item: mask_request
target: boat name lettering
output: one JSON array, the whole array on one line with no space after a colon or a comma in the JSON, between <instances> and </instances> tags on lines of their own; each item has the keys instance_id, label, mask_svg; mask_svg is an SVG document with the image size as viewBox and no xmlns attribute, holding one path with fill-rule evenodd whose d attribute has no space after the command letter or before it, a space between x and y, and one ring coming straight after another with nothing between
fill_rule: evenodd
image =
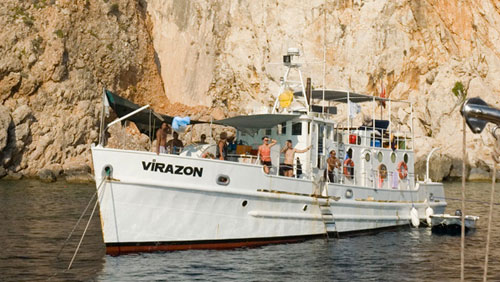
<instances>
[{"instance_id":1,"label":"boat name lettering","mask_svg":"<svg viewBox=\"0 0 500 282\"><path fill-rule=\"evenodd\" d=\"M144 170L149 171L165 173L169 173L179 175L191 175L194 177L199 176L197 177L202 177L203 169L204 168L198 167L184 166L180 165L176 165L161 163L153 161L154 162L148 162L142 161L142 165Z\"/></svg>"}]
</instances>

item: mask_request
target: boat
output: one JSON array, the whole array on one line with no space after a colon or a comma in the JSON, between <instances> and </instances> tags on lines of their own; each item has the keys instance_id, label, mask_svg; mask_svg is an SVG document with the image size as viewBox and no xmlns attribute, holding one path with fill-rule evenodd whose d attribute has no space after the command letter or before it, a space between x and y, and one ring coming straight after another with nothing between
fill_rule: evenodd
<instances>
[{"instance_id":1,"label":"boat","mask_svg":"<svg viewBox=\"0 0 500 282\"><path fill-rule=\"evenodd\" d=\"M172 117L155 113L147 106L141 107L121 98L106 90L103 102L116 110L118 119L106 125L102 121L99 142L91 148L104 242L107 254L116 255L137 252L168 251L192 249L221 249L258 246L275 243L292 243L314 238L373 232L410 225L416 226L429 219L429 215L443 213L446 207L443 185L427 178L422 181L416 179L414 162L413 105L409 102L339 90L312 89L310 80L303 82L298 49L290 48L283 58L285 74L280 83L280 91L273 108L266 113L243 115L209 122L209 124L234 127L236 131L235 150L231 151L227 160L205 158L207 152L215 153L215 144L194 144L184 147L181 152L167 154L111 148L106 147L105 132L112 124L127 120L136 123L141 131L150 133L163 121L171 121ZM312 147L307 152L294 155L293 176L283 176L279 167L282 162L280 150L287 140L291 140L296 148ZM390 112L395 103L400 103L411 113L407 130L388 119L376 118L375 107ZM272 167L267 175L256 153L264 135L278 141L271 151ZM334 178L325 177L328 155L335 150L342 165L334 171ZM361 109L372 111L370 123L358 124L355 114Z\"/></svg>"},{"instance_id":2,"label":"boat","mask_svg":"<svg viewBox=\"0 0 500 282\"><path fill-rule=\"evenodd\" d=\"M457 235L461 234L462 219L462 215L460 210L456 211L455 215L445 214L438 214L430 215L431 225L431 229L433 233L444 234ZM465 233L470 232L476 228L476 224L479 219L479 216L465 215L464 219Z\"/></svg>"}]
</instances>

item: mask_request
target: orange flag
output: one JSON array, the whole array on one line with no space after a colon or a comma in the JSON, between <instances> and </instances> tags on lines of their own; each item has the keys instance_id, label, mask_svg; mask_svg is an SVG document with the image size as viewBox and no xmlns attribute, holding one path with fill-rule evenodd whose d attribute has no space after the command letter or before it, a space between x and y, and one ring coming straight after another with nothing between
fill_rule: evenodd
<instances>
[{"instance_id":1,"label":"orange flag","mask_svg":"<svg viewBox=\"0 0 500 282\"><path fill-rule=\"evenodd\" d=\"M386 93L385 88L382 80L381 83L381 88L380 97L382 98L386 98ZM385 109L386 104L385 101L381 101L380 103Z\"/></svg>"}]
</instances>

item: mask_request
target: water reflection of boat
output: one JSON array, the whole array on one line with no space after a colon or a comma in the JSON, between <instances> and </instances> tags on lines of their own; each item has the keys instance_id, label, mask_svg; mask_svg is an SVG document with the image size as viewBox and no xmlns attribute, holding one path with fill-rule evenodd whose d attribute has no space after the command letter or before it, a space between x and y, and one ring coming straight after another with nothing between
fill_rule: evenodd
<instances>
[{"instance_id":1,"label":"water reflection of boat","mask_svg":"<svg viewBox=\"0 0 500 282\"><path fill-rule=\"evenodd\" d=\"M204 152L215 149L213 145L189 145L179 154L167 154L106 148L104 140L92 148L94 171L99 194L100 210L104 239L108 255L145 251L218 248L229 248L298 241L313 237L372 231L412 224L417 225L433 213L444 213L445 206L443 184L429 181L416 181L413 146L412 106L409 102L334 90L312 90L311 83L304 84L298 63L293 62L300 53L292 48L283 60L287 70L281 84L281 93L289 92L277 99L272 113L240 116L212 122L219 125L232 126L237 130L236 140L237 148L227 161L202 158ZM411 117L407 132L398 129L391 120L376 119L374 108L381 102L387 103L390 118L393 103L406 105ZM293 178L280 175L280 147L289 138L297 148L313 147L307 153L297 154L293 169ZM271 151L272 167L269 174L265 174L255 152L263 136L269 136L279 142ZM157 125L170 117L143 112L137 105L127 104L143 114L134 115L122 113L117 115L140 124L139 128L146 130L154 119ZM336 150L342 166L335 170L333 181L324 177L328 155L331 150ZM362 103L372 103L370 109L372 116L370 124L356 124L352 117ZM298 71L299 81L295 90L291 77L291 71ZM337 110L347 116L346 123L338 122ZM113 107L117 100L111 101L108 92L107 99Z\"/></svg>"}]
</instances>

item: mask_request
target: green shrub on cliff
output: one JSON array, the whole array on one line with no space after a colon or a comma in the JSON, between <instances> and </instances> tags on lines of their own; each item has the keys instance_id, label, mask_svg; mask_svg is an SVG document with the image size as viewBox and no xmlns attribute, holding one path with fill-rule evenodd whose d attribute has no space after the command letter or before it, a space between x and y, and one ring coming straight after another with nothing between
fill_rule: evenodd
<instances>
[{"instance_id":1,"label":"green shrub on cliff","mask_svg":"<svg viewBox=\"0 0 500 282\"><path fill-rule=\"evenodd\" d=\"M459 99L461 100L465 100L467 94L462 83L459 81L457 81L452 89L453 94Z\"/></svg>"}]
</instances>

